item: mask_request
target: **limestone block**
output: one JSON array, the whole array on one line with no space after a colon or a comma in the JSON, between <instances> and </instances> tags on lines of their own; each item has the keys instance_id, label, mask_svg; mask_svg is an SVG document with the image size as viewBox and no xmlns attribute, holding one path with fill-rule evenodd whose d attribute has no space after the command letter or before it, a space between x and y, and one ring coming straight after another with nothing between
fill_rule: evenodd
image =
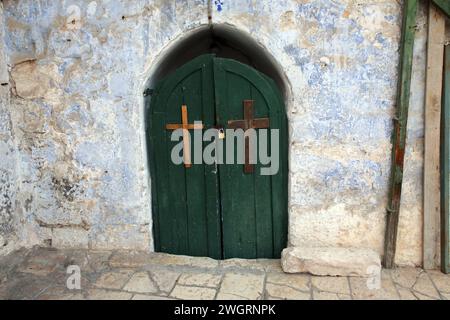
<instances>
[{"instance_id":1,"label":"limestone block","mask_svg":"<svg viewBox=\"0 0 450 320\"><path fill-rule=\"evenodd\" d=\"M41 66L37 65L36 61L32 60L33 61L26 61L17 65L12 69L11 76L15 84L15 90L17 95L25 99L30 99L41 98L49 94L48 92L55 86L50 75L56 72L53 66Z\"/></svg>"},{"instance_id":2,"label":"limestone block","mask_svg":"<svg viewBox=\"0 0 450 320\"><path fill-rule=\"evenodd\" d=\"M330 247L291 247L283 250L281 262L284 272L289 273L309 273L322 276L353 276L368 277L377 276L381 269L381 264L379 255L375 252L369 249L358 249Z\"/></svg>"},{"instance_id":3,"label":"limestone block","mask_svg":"<svg viewBox=\"0 0 450 320\"><path fill-rule=\"evenodd\" d=\"M9 76L7 66L5 63L1 63L0 66L0 85L6 84L9 83ZM5 58L0 56L0 58L4 59Z\"/></svg>"},{"instance_id":4,"label":"limestone block","mask_svg":"<svg viewBox=\"0 0 450 320\"><path fill-rule=\"evenodd\" d=\"M83 229L75 228L55 228L53 231L52 242L52 246L59 248L78 248L87 249L89 242L88 231Z\"/></svg>"}]
</instances>

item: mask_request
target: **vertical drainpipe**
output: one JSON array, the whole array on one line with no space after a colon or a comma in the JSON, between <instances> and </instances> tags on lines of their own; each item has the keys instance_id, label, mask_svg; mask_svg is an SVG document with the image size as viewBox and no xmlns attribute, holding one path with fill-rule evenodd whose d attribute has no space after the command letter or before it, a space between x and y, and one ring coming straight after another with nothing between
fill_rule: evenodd
<instances>
[{"instance_id":1,"label":"vertical drainpipe","mask_svg":"<svg viewBox=\"0 0 450 320\"><path fill-rule=\"evenodd\" d=\"M403 177L403 171L407 131L408 110L410 97L413 58L414 40L416 28L416 17L418 5L418 0L405 0L403 6L403 13L402 34L400 46L400 59L396 106L396 115L394 119L394 127L392 140L393 144L391 171L391 176L389 190L389 198L388 203L383 265L386 268L392 269L395 265L395 258L399 218Z\"/></svg>"}]
</instances>

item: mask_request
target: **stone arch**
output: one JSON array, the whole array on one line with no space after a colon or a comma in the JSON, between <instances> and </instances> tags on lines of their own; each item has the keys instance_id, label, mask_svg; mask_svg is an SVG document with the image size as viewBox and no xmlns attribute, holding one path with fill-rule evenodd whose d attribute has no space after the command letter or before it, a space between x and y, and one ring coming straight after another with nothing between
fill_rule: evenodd
<instances>
[{"instance_id":1,"label":"stone arch","mask_svg":"<svg viewBox=\"0 0 450 320\"><path fill-rule=\"evenodd\" d=\"M145 87L152 89L158 81L178 68L194 58L203 54L214 53L218 57L233 59L248 65L272 78L275 82L282 93L286 103L290 100L291 94L291 86L288 79L281 66L264 45L255 40L251 35L229 24L213 24L209 26L201 26L185 33L175 40L158 55L147 75Z\"/></svg>"}]
</instances>

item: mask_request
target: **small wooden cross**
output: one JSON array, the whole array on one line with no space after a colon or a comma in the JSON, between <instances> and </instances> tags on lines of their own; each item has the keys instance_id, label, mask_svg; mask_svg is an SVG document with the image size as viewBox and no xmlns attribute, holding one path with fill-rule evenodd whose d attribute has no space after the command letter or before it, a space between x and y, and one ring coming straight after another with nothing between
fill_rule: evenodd
<instances>
[{"instance_id":1,"label":"small wooden cross","mask_svg":"<svg viewBox=\"0 0 450 320\"><path fill-rule=\"evenodd\" d=\"M203 124L188 124L188 113L186 105L182 105L181 109L182 115L182 124L166 124L166 130L172 130L183 129L183 153L184 167L188 168L192 167L190 149L190 136L188 130L199 130L204 128Z\"/></svg>"},{"instance_id":2,"label":"small wooden cross","mask_svg":"<svg viewBox=\"0 0 450 320\"><path fill-rule=\"evenodd\" d=\"M232 120L228 121L228 127L232 129L241 129L245 132L249 129L261 129L270 127L270 118L254 118L254 110L253 108L254 104L254 100L243 100L244 116L244 120ZM245 156L244 173L249 174L254 173L254 165L250 163L250 148L249 137L245 137Z\"/></svg>"}]
</instances>

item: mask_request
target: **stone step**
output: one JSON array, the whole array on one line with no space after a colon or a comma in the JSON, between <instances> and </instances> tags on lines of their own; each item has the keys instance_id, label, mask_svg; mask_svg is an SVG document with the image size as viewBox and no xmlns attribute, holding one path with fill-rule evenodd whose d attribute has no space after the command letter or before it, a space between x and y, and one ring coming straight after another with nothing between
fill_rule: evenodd
<instances>
[{"instance_id":1,"label":"stone step","mask_svg":"<svg viewBox=\"0 0 450 320\"><path fill-rule=\"evenodd\" d=\"M287 273L308 273L321 276L342 276L371 277L378 276L381 271L381 263L379 254L370 249L343 248L337 247L290 247L283 250L281 262L283 271Z\"/></svg>"}]
</instances>

